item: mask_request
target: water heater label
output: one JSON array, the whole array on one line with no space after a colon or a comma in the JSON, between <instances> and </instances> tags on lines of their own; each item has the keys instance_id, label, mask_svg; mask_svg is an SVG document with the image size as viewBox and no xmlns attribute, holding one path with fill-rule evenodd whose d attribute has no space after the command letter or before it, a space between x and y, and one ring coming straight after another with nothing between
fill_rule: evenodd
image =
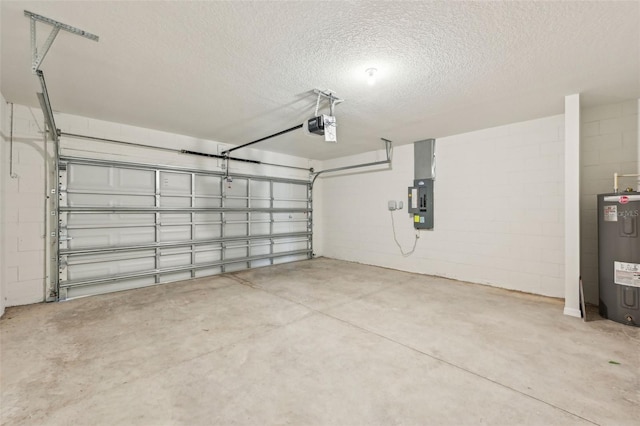
<instances>
[{"instance_id":1,"label":"water heater label","mask_svg":"<svg viewBox=\"0 0 640 426\"><path fill-rule=\"evenodd\" d=\"M618 220L617 207L617 205L605 205L604 208L604 221L614 222Z\"/></svg>"},{"instance_id":2,"label":"water heater label","mask_svg":"<svg viewBox=\"0 0 640 426\"><path fill-rule=\"evenodd\" d=\"M640 287L640 264L620 262L614 261L614 281L616 284L636 287Z\"/></svg>"}]
</instances>

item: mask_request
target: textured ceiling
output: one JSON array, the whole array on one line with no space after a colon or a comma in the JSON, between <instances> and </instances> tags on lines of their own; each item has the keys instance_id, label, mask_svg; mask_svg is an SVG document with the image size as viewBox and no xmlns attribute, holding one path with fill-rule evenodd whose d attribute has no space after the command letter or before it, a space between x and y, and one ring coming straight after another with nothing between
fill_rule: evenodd
<instances>
[{"instance_id":1,"label":"textured ceiling","mask_svg":"<svg viewBox=\"0 0 640 426\"><path fill-rule=\"evenodd\" d=\"M111 2L1 1L1 90L7 101L36 106L37 79L30 73L29 21L22 13L26 9L100 35L97 43L61 31L43 65L54 110L236 144L247 142L295 125L314 115L315 101L312 88L331 89L346 101L336 107L339 144L331 144L297 131L265 142L256 147L320 160L381 148L380 136L400 144L561 113L565 94L581 92L587 105L640 97L640 6L638 2ZM366 84L365 68L379 68L377 83L372 87ZM39 38L45 38L50 28L39 23Z\"/></svg>"}]
</instances>

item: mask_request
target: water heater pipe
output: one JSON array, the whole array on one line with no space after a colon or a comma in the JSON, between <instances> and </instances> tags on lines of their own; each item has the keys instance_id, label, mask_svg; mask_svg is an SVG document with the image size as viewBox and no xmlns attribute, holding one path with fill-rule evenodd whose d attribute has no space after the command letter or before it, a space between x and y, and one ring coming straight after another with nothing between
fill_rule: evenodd
<instances>
[{"instance_id":1,"label":"water heater pipe","mask_svg":"<svg viewBox=\"0 0 640 426\"><path fill-rule=\"evenodd\" d=\"M640 174L622 174L614 173L614 192L617 193L618 193L618 181L620 177L640 177Z\"/></svg>"}]
</instances>

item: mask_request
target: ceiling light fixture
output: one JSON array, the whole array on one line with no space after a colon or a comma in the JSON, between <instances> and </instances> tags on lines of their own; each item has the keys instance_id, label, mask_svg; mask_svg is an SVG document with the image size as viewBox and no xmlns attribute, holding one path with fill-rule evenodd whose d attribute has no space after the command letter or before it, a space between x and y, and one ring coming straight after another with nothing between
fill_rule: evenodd
<instances>
[{"instance_id":1,"label":"ceiling light fixture","mask_svg":"<svg viewBox=\"0 0 640 426\"><path fill-rule=\"evenodd\" d=\"M365 70L365 71L368 77L367 80L368 84L372 86L373 85L374 85L376 80L375 77L377 70L376 68L369 68Z\"/></svg>"}]
</instances>

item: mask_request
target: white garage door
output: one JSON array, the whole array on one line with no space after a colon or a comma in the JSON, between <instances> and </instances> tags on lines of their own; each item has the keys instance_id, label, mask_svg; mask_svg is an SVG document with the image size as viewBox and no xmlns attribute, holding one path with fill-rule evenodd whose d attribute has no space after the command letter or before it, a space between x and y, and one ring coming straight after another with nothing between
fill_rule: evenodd
<instances>
[{"instance_id":1,"label":"white garage door","mask_svg":"<svg viewBox=\"0 0 640 426\"><path fill-rule=\"evenodd\" d=\"M59 247L59 300L138 287L284 262L311 258L311 201L308 181L243 175L234 175L228 181L222 173L64 157L60 161L61 193L59 211L60 236Z\"/></svg>"}]
</instances>

